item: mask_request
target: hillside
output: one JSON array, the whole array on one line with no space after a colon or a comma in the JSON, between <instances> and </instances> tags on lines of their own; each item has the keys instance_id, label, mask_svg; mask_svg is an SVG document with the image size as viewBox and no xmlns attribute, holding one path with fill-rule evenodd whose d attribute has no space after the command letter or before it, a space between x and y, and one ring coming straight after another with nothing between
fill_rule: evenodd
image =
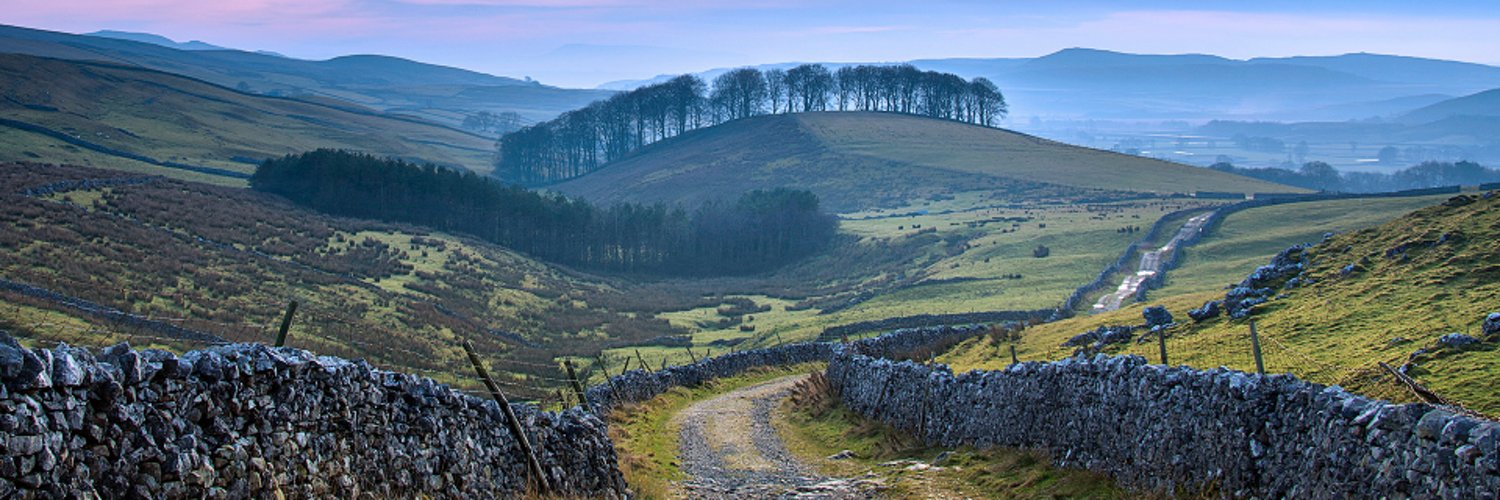
<instances>
[{"instance_id":1,"label":"hillside","mask_svg":"<svg viewBox=\"0 0 1500 500\"><path fill-rule=\"evenodd\" d=\"M456 127L464 117L481 111L516 111L530 120L545 119L612 94L608 91L563 89L520 80L386 56L368 55L345 56L323 61L312 61L237 50L179 50L149 43L96 36L86 36L0 25L0 52L78 60L128 64L179 74L224 86L260 94L342 100L386 112L414 115Z\"/></svg>"},{"instance_id":2,"label":"hillside","mask_svg":"<svg viewBox=\"0 0 1500 500\"><path fill-rule=\"evenodd\" d=\"M1450 118L1463 117L1479 118L1477 117L1500 118L1500 88L1455 98L1439 102L1413 110L1399 117L1398 121L1413 124L1429 123Z\"/></svg>"},{"instance_id":3,"label":"hillside","mask_svg":"<svg viewBox=\"0 0 1500 500\"><path fill-rule=\"evenodd\" d=\"M337 106L248 94L181 76L117 64L78 62L0 53L0 142L0 160L67 162L151 172L191 175L201 180L202 174L161 166L169 162L248 174L261 159L320 148L346 148L419 161L486 171L491 168L493 145L489 139L424 121L388 116L346 105Z\"/></svg>"},{"instance_id":4,"label":"hillside","mask_svg":"<svg viewBox=\"0 0 1500 500\"><path fill-rule=\"evenodd\" d=\"M1414 400L1414 396L1376 365L1381 361L1397 368L1411 361L1406 373L1437 393L1490 416L1500 412L1500 399L1492 389L1494 377L1500 373L1500 352L1495 349L1497 338L1484 338L1480 325L1488 314L1497 310L1494 300L1500 289L1500 197L1488 192L1485 196L1466 195L1419 210L1379 226L1337 235L1308 249L1298 286L1283 288L1278 281L1267 303L1256 306L1252 316L1256 321L1268 373L1289 372L1310 381L1338 385L1373 396L1404 401ZM1155 297L1146 304L1163 304L1179 323L1166 342L1171 362L1206 368L1222 365L1241 370L1254 370L1247 320L1221 316L1196 323L1186 313L1209 300L1226 298L1224 290ZM1141 325L1142 309L1138 306L1114 312L1042 325L1023 331L1017 347L1022 359L1055 359L1072 354L1072 348L1060 345L1075 335L1105 325ZM963 344L941 358L962 367L1004 366L1009 360L1004 342L984 340ZM1157 360L1155 338L1148 342L1107 345L1106 352L1139 354ZM1464 349L1440 346L1437 338L1455 331L1481 338L1482 342Z\"/></svg>"},{"instance_id":5,"label":"hillside","mask_svg":"<svg viewBox=\"0 0 1500 500\"><path fill-rule=\"evenodd\" d=\"M1205 191L1252 192L1288 192L1293 188L1178 164L1067 145L999 129L907 115L858 112L825 112L753 117L691 132L649 146L592 174L552 186L557 191L599 201L641 201L692 204L705 199L725 199L749 189L795 186L815 191L833 211L852 211L971 191L999 192L995 197L1013 200L1105 196L1111 192L1162 193Z\"/></svg>"},{"instance_id":6,"label":"hillside","mask_svg":"<svg viewBox=\"0 0 1500 500\"><path fill-rule=\"evenodd\" d=\"M299 301L288 344L323 354L366 359L378 366L413 372L474 389L459 343L469 339L504 373L508 391L536 398L539 388L557 386L563 375L553 358L565 354L589 356L606 346L640 342L681 331L652 316L657 307L698 307L702 299L676 299L561 271L501 247L420 228L321 215L259 192L72 166L0 163L0 298L0 329L34 344L106 345L125 340L139 347L195 349L218 340L270 343L288 299ZM210 336L184 335L181 329Z\"/></svg>"}]
</instances>

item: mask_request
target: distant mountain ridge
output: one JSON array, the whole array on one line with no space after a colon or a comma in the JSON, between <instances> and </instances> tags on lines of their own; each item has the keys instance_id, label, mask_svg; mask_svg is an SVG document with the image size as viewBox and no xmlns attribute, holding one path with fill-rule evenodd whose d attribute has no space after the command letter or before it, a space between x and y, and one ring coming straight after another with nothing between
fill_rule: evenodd
<instances>
[{"instance_id":1,"label":"distant mountain ridge","mask_svg":"<svg viewBox=\"0 0 1500 500\"><path fill-rule=\"evenodd\" d=\"M312 61L237 50L184 50L164 45L152 35L110 33L116 37L79 35L0 25L0 52L76 60L122 63L178 74L253 93L346 101L381 111L415 116L457 127L465 117L483 111L513 111L532 121L548 118L612 94L608 91L563 89L522 80L380 55L351 55L323 61Z\"/></svg>"},{"instance_id":2,"label":"distant mountain ridge","mask_svg":"<svg viewBox=\"0 0 1500 500\"><path fill-rule=\"evenodd\" d=\"M196 40L185 42L179 42L163 36L149 33L108 30L101 30L85 34L85 36L99 37L142 42L180 50L235 50Z\"/></svg>"},{"instance_id":3,"label":"distant mountain ridge","mask_svg":"<svg viewBox=\"0 0 1500 500\"><path fill-rule=\"evenodd\" d=\"M921 69L954 73L967 78L982 76L995 81L1012 105L1012 117L1036 115L1049 119L1160 120L1195 120L1230 119L1292 121L1361 119L1400 113L1391 103L1409 99L1415 107L1431 103L1432 95L1464 95L1500 86L1500 67L1472 63L1401 56L1360 53L1331 56L1304 56L1239 60L1204 54L1134 54L1097 49L1073 48L1034 58L966 58L913 60L906 62ZM599 87L621 91L666 80L671 74L648 79L610 82ZM730 69L718 68L696 73L709 79ZM756 66L762 69L791 67L792 62ZM848 63L824 63L833 69Z\"/></svg>"}]
</instances>

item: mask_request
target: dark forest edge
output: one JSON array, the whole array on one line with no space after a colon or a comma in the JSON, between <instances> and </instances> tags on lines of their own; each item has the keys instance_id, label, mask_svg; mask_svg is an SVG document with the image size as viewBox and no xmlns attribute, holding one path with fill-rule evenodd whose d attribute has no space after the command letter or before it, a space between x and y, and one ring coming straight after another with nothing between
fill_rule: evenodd
<instances>
[{"instance_id":1,"label":"dark forest edge","mask_svg":"<svg viewBox=\"0 0 1500 500\"><path fill-rule=\"evenodd\" d=\"M837 219L820 211L818 197L809 191L786 189L747 192L734 202L714 201L691 210L663 205L619 204L603 208L555 194L544 194L489 179L469 172L338 150L321 150L265 161L249 179L252 189L284 196L295 203L331 214L414 224L439 230L471 235L551 262L598 270L683 275L736 275L767 271L818 252L829 244L837 230Z\"/></svg>"},{"instance_id":2,"label":"dark forest edge","mask_svg":"<svg viewBox=\"0 0 1500 500\"><path fill-rule=\"evenodd\" d=\"M847 66L832 72L820 64L805 64L786 70L761 71L754 68L739 68L716 77L711 88L697 76L687 75L613 96L560 116L504 135L498 143L499 157L494 175L507 181L533 185L556 182L588 174L647 145L691 131L747 117L769 114L823 111L875 111L911 114L993 127L1009 111L1003 94L990 80L980 77L967 81L953 74L919 70L910 65L875 66L871 65Z\"/></svg>"}]
</instances>

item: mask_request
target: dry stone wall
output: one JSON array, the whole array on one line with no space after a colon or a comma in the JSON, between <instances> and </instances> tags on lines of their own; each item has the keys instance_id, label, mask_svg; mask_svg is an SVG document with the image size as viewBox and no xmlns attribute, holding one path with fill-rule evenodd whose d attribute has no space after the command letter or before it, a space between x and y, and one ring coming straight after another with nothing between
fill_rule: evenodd
<instances>
[{"instance_id":1,"label":"dry stone wall","mask_svg":"<svg viewBox=\"0 0 1500 500\"><path fill-rule=\"evenodd\" d=\"M303 350L237 344L177 355L157 350L136 351L123 344L94 353L80 348L27 349L0 333L0 498L54 498L99 497L183 498L354 497L358 496L476 498L517 496L526 490L527 465L495 402L458 393L427 378L376 370L364 362L314 356ZM625 487L603 422L577 409L555 414L519 405L514 408L535 445L552 485L566 496L611 498L624 496Z\"/></svg>"},{"instance_id":2,"label":"dry stone wall","mask_svg":"<svg viewBox=\"0 0 1500 500\"><path fill-rule=\"evenodd\" d=\"M1202 370L1149 364L1139 356L1076 358L1050 363L1026 362L998 371L975 371L956 376L946 367L885 360L838 347L826 372L846 406L857 413L915 433L932 444L1025 447L1052 450L1057 463L1108 473L1123 485L1146 491L1216 491L1222 496L1271 498L1412 497L1493 499L1500 490L1500 424L1460 415L1425 404L1394 404L1353 395L1341 389L1305 382L1286 375L1261 376L1222 369Z\"/></svg>"},{"instance_id":3,"label":"dry stone wall","mask_svg":"<svg viewBox=\"0 0 1500 500\"><path fill-rule=\"evenodd\" d=\"M605 383L591 387L585 393L596 414L604 414L621 404L647 401L675 387L692 387L717 378L733 376L755 367L784 366L804 363L828 361L838 343L811 342L740 351L701 360L694 364L675 366L654 372L638 369L611 378ZM978 335L986 331L981 325L898 329L879 336L852 342L848 346L861 352L884 357L912 351L942 340Z\"/></svg>"}]
</instances>

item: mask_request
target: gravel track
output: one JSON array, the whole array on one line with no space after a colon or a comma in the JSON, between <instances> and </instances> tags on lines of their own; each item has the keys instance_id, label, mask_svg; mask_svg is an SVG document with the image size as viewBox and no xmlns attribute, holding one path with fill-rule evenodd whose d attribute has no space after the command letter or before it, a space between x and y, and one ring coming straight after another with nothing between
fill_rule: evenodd
<instances>
[{"instance_id":1,"label":"gravel track","mask_svg":"<svg viewBox=\"0 0 1500 500\"><path fill-rule=\"evenodd\" d=\"M678 485L682 496L689 498L724 499L761 498L873 498L873 493L858 482L822 476L790 454L771 421L773 410L805 375L794 375L735 390L694 404L674 417L680 428L679 442L682 470L690 477Z\"/></svg>"}]
</instances>

